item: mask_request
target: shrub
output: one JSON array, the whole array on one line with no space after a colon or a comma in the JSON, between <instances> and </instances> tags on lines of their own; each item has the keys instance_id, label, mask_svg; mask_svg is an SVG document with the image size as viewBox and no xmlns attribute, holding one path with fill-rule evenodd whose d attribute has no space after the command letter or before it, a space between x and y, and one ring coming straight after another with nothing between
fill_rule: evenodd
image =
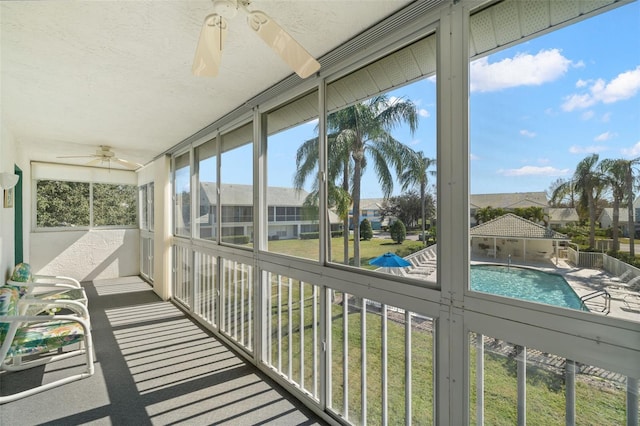
<instances>
[{"instance_id":1,"label":"shrub","mask_svg":"<svg viewBox=\"0 0 640 426\"><path fill-rule=\"evenodd\" d=\"M233 235L229 236L223 236L221 239L222 242L233 244L240 244L240 245L249 243L249 236L245 235Z\"/></svg>"},{"instance_id":2,"label":"shrub","mask_svg":"<svg viewBox=\"0 0 640 426\"><path fill-rule=\"evenodd\" d=\"M309 239L318 239L319 237L319 232L306 232L304 233L300 233L300 239L306 240Z\"/></svg>"},{"instance_id":3,"label":"shrub","mask_svg":"<svg viewBox=\"0 0 640 426\"><path fill-rule=\"evenodd\" d=\"M361 221L360 226L360 238L367 241L371 240L373 237L373 232L372 227L370 221L369 222L366 218Z\"/></svg>"},{"instance_id":4,"label":"shrub","mask_svg":"<svg viewBox=\"0 0 640 426\"><path fill-rule=\"evenodd\" d=\"M333 238L337 237L341 237L343 236L343 232L340 230L336 230L338 231L331 231L331 237Z\"/></svg>"},{"instance_id":5,"label":"shrub","mask_svg":"<svg viewBox=\"0 0 640 426\"><path fill-rule=\"evenodd\" d=\"M390 226L390 236L397 244L401 244L406 238L406 228L404 224L401 220L397 220Z\"/></svg>"}]
</instances>

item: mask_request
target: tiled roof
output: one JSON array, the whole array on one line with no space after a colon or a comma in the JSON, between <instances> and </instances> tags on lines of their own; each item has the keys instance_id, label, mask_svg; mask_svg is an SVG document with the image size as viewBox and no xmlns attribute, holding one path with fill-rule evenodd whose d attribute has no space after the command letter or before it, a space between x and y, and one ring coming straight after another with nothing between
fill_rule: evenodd
<instances>
[{"instance_id":1,"label":"tiled roof","mask_svg":"<svg viewBox=\"0 0 640 426\"><path fill-rule=\"evenodd\" d=\"M549 206L545 192L523 192L521 193L507 193L485 194L470 194L470 204L471 208L482 208L490 206L494 208L505 208L528 207L532 206L545 208Z\"/></svg>"},{"instance_id":2,"label":"tiled roof","mask_svg":"<svg viewBox=\"0 0 640 426\"><path fill-rule=\"evenodd\" d=\"M613 219L613 208L604 208L599 218L599 221L602 221L605 216L609 218L608 219L612 221ZM627 223L628 221L628 209L626 208L619 208L619 222L623 223L621 222Z\"/></svg>"},{"instance_id":3,"label":"tiled roof","mask_svg":"<svg viewBox=\"0 0 640 426\"><path fill-rule=\"evenodd\" d=\"M567 236L525 219L510 213L504 215L474 227L470 231L470 236L497 237L511 238L532 239L570 240Z\"/></svg>"},{"instance_id":4,"label":"tiled roof","mask_svg":"<svg viewBox=\"0 0 640 426\"><path fill-rule=\"evenodd\" d=\"M299 191L292 188L274 187L267 187L267 202L269 206L287 206L291 207L298 206L302 206L308 194L304 189ZM244 206L249 206L253 205L253 186L249 185L235 184L221 184L221 192L227 205ZM201 190L201 203L211 204L215 203L216 197L216 184L212 182L200 182Z\"/></svg>"},{"instance_id":5,"label":"tiled roof","mask_svg":"<svg viewBox=\"0 0 640 426\"><path fill-rule=\"evenodd\" d=\"M557 221L566 222L579 222L579 217L575 208L550 208L548 213L550 218L550 222L559 222Z\"/></svg>"}]
</instances>

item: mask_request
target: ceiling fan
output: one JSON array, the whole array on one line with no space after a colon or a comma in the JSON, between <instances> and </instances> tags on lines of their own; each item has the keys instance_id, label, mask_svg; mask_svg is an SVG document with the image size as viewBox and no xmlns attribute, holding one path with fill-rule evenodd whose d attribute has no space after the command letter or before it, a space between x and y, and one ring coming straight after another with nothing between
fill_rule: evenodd
<instances>
[{"instance_id":1,"label":"ceiling fan","mask_svg":"<svg viewBox=\"0 0 640 426\"><path fill-rule=\"evenodd\" d=\"M55 158L92 158L94 159L85 164L88 166L94 166L99 165L107 162L110 169L112 162L123 166L131 170L134 170L138 168L142 167L142 165L138 163L133 162L116 157L110 146L104 145L100 145L99 148L94 152L96 153L91 155L71 156L59 156Z\"/></svg>"},{"instance_id":2,"label":"ceiling fan","mask_svg":"<svg viewBox=\"0 0 640 426\"><path fill-rule=\"evenodd\" d=\"M306 78L320 70L320 64L287 32L269 16L262 11L249 9L250 0L212 0L215 12L207 16L204 21L196 51L192 69L193 74L197 76L208 76L213 77L217 75L221 59L223 47L228 27L228 20L234 17L239 9L247 15L247 23L251 29L289 65L301 78Z\"/></svg>"}]
</instances>

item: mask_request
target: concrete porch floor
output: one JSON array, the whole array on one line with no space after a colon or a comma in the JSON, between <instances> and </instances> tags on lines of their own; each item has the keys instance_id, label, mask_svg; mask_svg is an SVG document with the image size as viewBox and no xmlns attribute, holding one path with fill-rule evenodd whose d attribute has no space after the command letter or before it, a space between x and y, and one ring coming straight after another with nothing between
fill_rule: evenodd
<instances>
[{"instance_id":1,"label":"concrete porch floor","mask_svg":"<svg viewBox=\"0 0 640 426\"><path fill-rule=\"evenodd\" d=\"M221 424L244 425L308 425L325 423L252 365L191 320L173 304L159 300L148 284L137 276L110 280L97 280L84 284L88 295L94 343L96 373L90 378L68 384L0 406L0 425L64 424L121 425L172 425L177 424L200 425ZM70 371L78 371L83 357L74 358L16 373L0 372L0 391L2 395L50 381Z\"/></svg>"}]
</instances>

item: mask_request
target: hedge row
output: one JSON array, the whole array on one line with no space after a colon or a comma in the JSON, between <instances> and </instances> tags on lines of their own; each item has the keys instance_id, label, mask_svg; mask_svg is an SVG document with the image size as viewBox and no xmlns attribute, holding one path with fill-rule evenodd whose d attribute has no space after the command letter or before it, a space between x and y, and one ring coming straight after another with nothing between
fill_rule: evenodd
<instances>
[{"instance_id":1,"label":"hedge row","mask_svg":"<svg viewBox=\"0 0 640 426\"><path fill-rule=\"evenodd\" d=\"M300 233L300 239L304 240L313 239L318 239L319 237L319 232L306 232L304 233ZM343 231L331 231L331 237L340 237L343 235Z\"/></svg>"},{"instance_id":2,"label":"hedge row","mask_svg":"<svg viewBox=\"0 0 640 426\"><path fill-rule=\"evenodd\" d=\"M226 243L243 245L244 244L248 244L250 241L249 236L245 235L235 235L231 236L222 236L221 241Z\"/></svg>"}]
</instances>

